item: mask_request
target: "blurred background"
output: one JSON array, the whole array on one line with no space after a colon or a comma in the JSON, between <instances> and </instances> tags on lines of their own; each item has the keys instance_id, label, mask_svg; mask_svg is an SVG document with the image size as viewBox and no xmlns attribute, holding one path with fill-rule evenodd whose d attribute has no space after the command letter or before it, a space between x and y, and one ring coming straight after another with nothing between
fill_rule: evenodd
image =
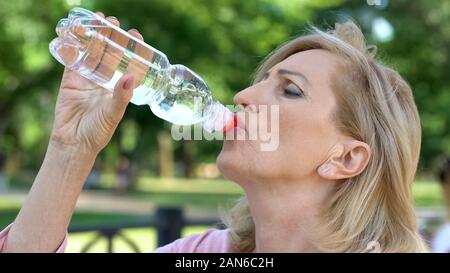
<instances>
[{"instance_id":1,"label":"blurred background","mask_svg":"<svg viewBox=\"0 0 450 273\"><path fill-rule=\"evenodd\" d=\"M56 36L55 27L58 20L66 16L71 8L78 6L116 16L124 29L137 28L149 44L165 53L173 64L180 63L190 67L205 79L216 98L226 104L231 104L233 95L250 84L254 70L265 55L280 44L305 32L305 27L311 24L324 28L333 26L335 22L353 18L362 28L370 44L377 44L379 59L398 70L411 83L420 113L423 129L423 139L419 171L414 187L414 196L419 218L419 226L425 238L430 239L446 218L444 192L437 180L437 174L446 154L450 154L450 1L366 0L214 0L132 0L122 1L100 0L0 0L0 230L13 221L31 185L43 159L52 125L54 107L63 68L49 53L48 44ZM155 117L148 107L130 104L124 118L110 143L100 154L79 201L71 225L68 252L108 252L154 251L158 244L166 243L177 237L203 231L219 222L217 208L230 206L243 193L239 187L221 177L214 161L221 148L221 141L174 141L170 136L170 124Z\"/></svg>"}]
</instances>

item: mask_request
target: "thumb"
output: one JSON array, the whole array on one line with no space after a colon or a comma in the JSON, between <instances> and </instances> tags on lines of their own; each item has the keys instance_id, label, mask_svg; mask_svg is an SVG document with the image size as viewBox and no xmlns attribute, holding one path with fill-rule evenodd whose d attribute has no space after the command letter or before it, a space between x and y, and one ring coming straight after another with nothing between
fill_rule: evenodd
<instances>
[{"instance_id":1,"label":"thumb","mask_svg":"<svg viewBox=\"0 0 450 273\"><path fill-rule=\"evenodd\" d=\"M119 80L116 84L113 94L112 99L110 112L114 113L114 112L123 114L133 94L134 84L134 77L130 74L124 74Z\"/></svg>"}]
</instances>

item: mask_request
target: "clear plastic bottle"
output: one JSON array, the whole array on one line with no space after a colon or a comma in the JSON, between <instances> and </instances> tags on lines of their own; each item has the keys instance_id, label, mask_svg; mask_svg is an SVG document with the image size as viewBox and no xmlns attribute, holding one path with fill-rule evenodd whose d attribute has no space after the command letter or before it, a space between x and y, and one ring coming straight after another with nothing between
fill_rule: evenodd
<instances>
[{"instance_id":1,"label":"clear plastic bottle","mask_svg":"<svg viewBox=\"0 0 450 273\"><path fill-rule=\"evenodd\" d=\"M152 47L94 13L88 10L77 7L70 11L68 17L60 20L56 28L57 37L49 45L50 52L57 60L68 68L77 72L88 79L111 91L121 76L127 72L133 74L135 79L138 83L134 90L131 102L137 105L143 105L148 104L155 115L163 119L178 125L188 125L200 123L203 128L209 132L224 131L229 127L234 125L232 112L220 103L212 99L211 93L205 82L196 74L188 68L182 65L171 65L165 54Z\"/></svg>"}]
</instances>

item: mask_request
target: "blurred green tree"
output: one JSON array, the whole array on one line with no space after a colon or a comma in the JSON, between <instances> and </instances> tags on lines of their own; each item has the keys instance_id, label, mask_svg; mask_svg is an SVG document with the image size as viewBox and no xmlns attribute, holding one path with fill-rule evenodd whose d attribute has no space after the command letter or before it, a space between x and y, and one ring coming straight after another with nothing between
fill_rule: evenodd
<instances>
[{"instance_id":1,"label":"blurred green tree","mask_svg":"<svg viewBox=\"0 0 450 273\"><path fill-rule=\"evenodd\" d=\"M290 0L219 0L215 1L197 0L136 0L120 1L98 0L44 0L40 1L20 0L11 1L0 0L0 152L6 153L17 169L38 167L43 157L51 128L55 100L63 67L52 58L48 51L48 44L55 36L54 27L59 19L66 16L69 9L76 5L118 17L124 29L135 28L140 31L148 43L165 53L172 63L185 64L204 77L211 88L214 96L226 104L231 104L233 95L250 84L252 74L257 65L273 48L302 32L309 21L320 25L331 23L341 15L353 17L362 25L370 40L377 43L384 61L400 70L401 74L412 84L422 118L423 132L422 162L431 163L443 152L450 152L449 89L450 10L448 1L391 1L386 8L368 5L365 1L324 0L316 1ZM158 130L170 130L170 125L154 116L148 108L130 105L122 123L111 142L99 157L112 168L121 153L129 154L139 170L158 170ZM213 161L221 146L219 141L184 141L174 143L175 157L184 167L179 175L188 175L195 162ZM373 22L377 17L385 18L392 25L395 32L392 40L379 43L372 32Z\"/></svg>"},{"instance_id":2,"label":"blurred green tree","mask_svg":"<svg viewBox=\"0 0 450 273\"><path fill-rule=\"evenodd\" d=\"M379 58L385 63L398 70L401 75L409 82L412 87L421 118L422 129L421 170L429 170L438 165L443 154L450 154L450 1L432 1L420 0L416 1L398 0L394 1L380 0L381 5L361 5L362 1L352 0L337 9L329 10L323 10L317 13L315 20L321 23L325 18L334 17L338 13L342 19L351 16L361 25L370 43L377 45ZM381 28L378 32L389 32L384 25L376 25L385 20L392 28L392 37L378 37L377 28Z\"/></svg>"}]
</instances>

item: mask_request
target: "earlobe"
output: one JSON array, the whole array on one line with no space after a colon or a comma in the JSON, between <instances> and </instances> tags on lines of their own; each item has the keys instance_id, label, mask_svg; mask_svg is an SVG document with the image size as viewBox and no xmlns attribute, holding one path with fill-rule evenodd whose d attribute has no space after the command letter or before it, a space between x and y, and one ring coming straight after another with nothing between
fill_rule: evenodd
<instances>
[{"instance_id":1,"label":"earlobe","mask_svg":"<svg viewBox=\"0 0 450 273\"><path fill-rule=\"evenodd\" d=\"M330 162L326 162L320 166L317 171L318 171L319 176L320 176L325 179L330 180L336 180L340 179L340 178L336 176L336 167L334 163Z\"/></svg>"},{"instance_id":2,"label":"earlobe","mask_svg":"<svg viewBox=\"0 0 450 273\"><path fill-rule=\"evenodd\" d=\"M318 169L318 171L321 176L324 176L328 175L328 174L330 170L330 165L327 163L325 163L321 165Z\"/></svg>"}]
</instances>

